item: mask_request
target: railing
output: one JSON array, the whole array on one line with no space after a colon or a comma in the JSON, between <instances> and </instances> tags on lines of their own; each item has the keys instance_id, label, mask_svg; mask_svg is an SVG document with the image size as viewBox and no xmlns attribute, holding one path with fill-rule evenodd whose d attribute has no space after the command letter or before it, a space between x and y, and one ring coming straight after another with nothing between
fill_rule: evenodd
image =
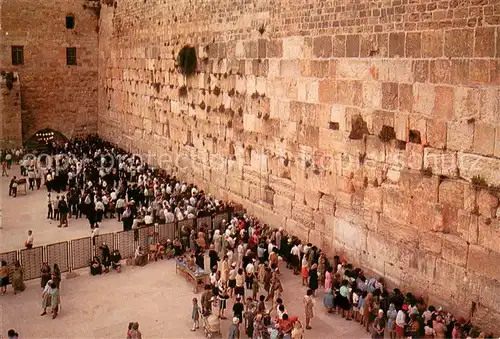
<instances>
[{"instance_id":1,"label":"railing","mask_svg":"<svg viewBox=\"0 0 500 339\"><path fill-rule=\"evenodd\" d=\"M15 262L19 260L21 265L24 269L24 280L36 279L41 277L41 264L46 261L52 268L54 263L59 266L61 272L69 272L73 270L84 268L89 266L93 256L101 257L100 245L104 242L109 246L110 250L118 249L123 259L134 257L135 249L139 246L147 247L150 241L163 243L168 239L172 240L180 236L181 227L198 230L203 227L205 231L219 228L222 232L225 225L221 224L222 220L229 222L230 217L243 215L244 210L231 213L221 213L216 215L184 220L171 223L147 226L134 230L102 234L95 237L87 237L40 246L29 249L23 249L0 253L0 260L6 261L10 272L10 283Z\"/></svg>"}]
</instances>

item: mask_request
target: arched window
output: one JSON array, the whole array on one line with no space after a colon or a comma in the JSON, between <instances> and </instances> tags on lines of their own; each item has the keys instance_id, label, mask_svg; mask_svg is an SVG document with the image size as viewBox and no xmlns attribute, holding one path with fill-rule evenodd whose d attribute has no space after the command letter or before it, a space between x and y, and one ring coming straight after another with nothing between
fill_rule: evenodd
<instances>
[{"instance_id":1,"label":"arched window","mask_svg":"<svg viewBox=\"0 0 500 339\"><path fill-rule=\"evenodd\" d=\"M66 28L69 29L73 29L75 26L75 17L72 15L67 15L66 18Z\"/></svg>"}]
</instances>

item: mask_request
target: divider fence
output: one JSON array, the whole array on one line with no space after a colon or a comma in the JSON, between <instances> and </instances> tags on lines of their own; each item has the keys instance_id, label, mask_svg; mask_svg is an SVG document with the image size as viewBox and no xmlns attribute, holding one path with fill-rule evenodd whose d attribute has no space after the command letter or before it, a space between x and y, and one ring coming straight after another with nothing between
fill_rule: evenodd
<instances>
[{"instance_id":1,"label":"divider fence","mask_svg":"<svg viewBox=\"0 0 500 339\"><path fill-rule=\"evenodd\" d=\"M230 217L243 215L245 210L229 213L225 213L168 223L141 227L137 230L123 231L98 235L94 239L87 237L40 246L29 249L22 249L0 253L0 260L4 260L9 268L11 282L14 265L18 259L24 270L24 280L31 280L41 277L41 264L46 261L52 268L55 263L59 266L61 273L88 267L93 257L97 256L102 260L102 255L99 246L104 242L109 246L110 250L118 249L123 259L132 258L138 245L147 248L151 242L158 242L165 243L167 239L173 239L180 237L182 228L198 230L203 227L205 231L217 229L224 231L225 225L221 225L223 220L229 221Z\"/></svg>"}]
</instances>

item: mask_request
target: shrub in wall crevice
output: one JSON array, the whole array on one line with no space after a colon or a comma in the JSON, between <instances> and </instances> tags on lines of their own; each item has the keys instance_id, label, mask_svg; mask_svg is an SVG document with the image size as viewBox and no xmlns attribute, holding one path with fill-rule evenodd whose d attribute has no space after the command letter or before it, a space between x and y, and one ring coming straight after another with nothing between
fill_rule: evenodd
<instances>
[{"instance_id":1,"label":"shrub in wall crevice","mask_svg":"<svg viewBox=\"0 0 500 339\"><path fill-rule=\"evenodd\" d=\"M197 66L197 57L196 50L193 46L186 45L180 50L178 55L177 60L178 67L181 73L187 76L192 74L196 72Z\"/></svg>"}]
</instances>

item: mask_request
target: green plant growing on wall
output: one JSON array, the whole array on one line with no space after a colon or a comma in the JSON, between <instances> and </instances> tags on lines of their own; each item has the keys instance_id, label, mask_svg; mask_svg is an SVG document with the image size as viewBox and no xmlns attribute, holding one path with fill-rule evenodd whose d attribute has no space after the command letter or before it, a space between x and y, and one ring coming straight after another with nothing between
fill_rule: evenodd
<instances>
[{"instance_id":1,"label":"green plant growing on wall","mask_svg":"<svg viewBox=\"0 0 500 339\"><path fill-rule=\"evenodd\" d=\"M433 173L432 167L430 166L427 167L421 170L422 175L426 177L432 177Z\"/></svg>"},{"instance_id":2,"label":"green plant growing on wall","mask_svg":"<svg viewBox=\"0 0 500 339\"><path fill-rule=\"evenodd\" d=\"M193 46L186 45L180 50L178 55L177 60L178 67L182 74L188 76L196 72L197 64L197 57L196 50Z\"/></svg>"},{"instance_id":3,"label":"green plant growing on wall","mask_svg":"<svg viewBox=\"0 0 500 339\"><path fill-rule=\"evenodd\" d=\"M265 33L265 25L263 24L258 28L258 32L262 35Z\"/></svg>"},{"instance_id":4,"label":"green plant growing on wall","mask_svg":"<svg viewBox=\"0 0 500 339\"><path fill-rule=\"evenodd\" d=\"M183 97L187 96L188 92L187 87L184 85L183 85L179 87L178 91L179 97Z\"/></svg>"},{"instance_id":5,"label":"green plant growing on wall","mask_svg":"<svg viewBox=\"0 0 500 339\"><path fill-rule=\"evenodd\" d=\"M472 177L471 181L471 185L475 188L487 187L488 186L486 181L483 177L479 175L476 175Z\"/></svg>"},{"instance_id":6,"label":"green plant growing on wall","mask_svg":"<svg viewBox=\"0 0 500 339\"><path fill-rule=\"evenodd\" d=\"M391 140L396 138L396 135L394 129L395 128L385 125L382 128L382 129L379 134L379 138L381 141L386 143L390 141Z\"/></svg>"}]
</instances>

